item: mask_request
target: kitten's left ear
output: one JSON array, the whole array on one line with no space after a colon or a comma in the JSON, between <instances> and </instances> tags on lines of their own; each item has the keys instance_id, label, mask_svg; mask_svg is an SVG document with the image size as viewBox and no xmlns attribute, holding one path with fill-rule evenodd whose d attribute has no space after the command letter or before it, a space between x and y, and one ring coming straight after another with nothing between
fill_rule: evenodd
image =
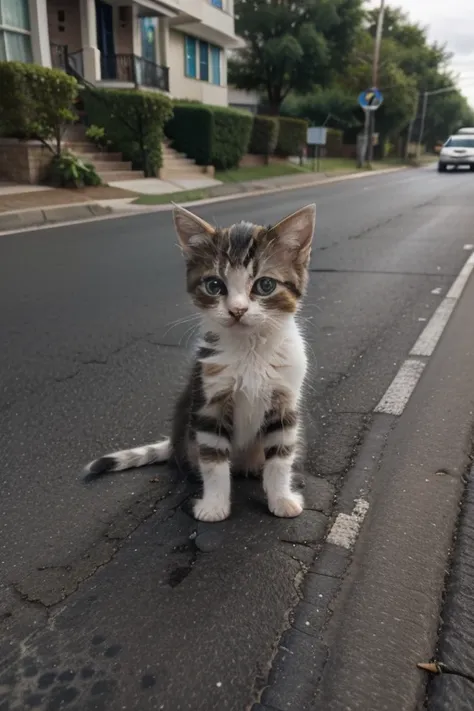
<instances>
[{"instance_id":1,"label":"kitten's left ear","mask_svg":"<svg viewBox=\"0 0 474 711\"><path fill-rule=\"evenodd\" d=\"M270 233L276 237L281 246L290 251L297 254L297 260L304 264L309 258L315 226L316 216L316 205L313 203L295 212L282 220L271 229Z\"/></svg>"},{"instance_id":2,"label":"kitten's left ear","mask_svg":"<svg viewBox=\"0 0 474 711\"><path fill-rule=\"evenodd\" d=\"M174 207L173 216L175 227L181 248L185 254L190 252L193 248L198 246L204 240L215 235L215 230L211 225L201 218L184 208L173 203Z\"/></svg>"}]
</instances>

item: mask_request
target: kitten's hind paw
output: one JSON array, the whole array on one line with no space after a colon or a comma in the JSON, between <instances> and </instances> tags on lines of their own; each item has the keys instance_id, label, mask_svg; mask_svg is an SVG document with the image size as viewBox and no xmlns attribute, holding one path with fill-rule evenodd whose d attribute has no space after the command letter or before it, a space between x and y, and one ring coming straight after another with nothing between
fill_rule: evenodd
<instances>
[{"instance_id":1,"label":"kitten's hind paw","mask_svg":"<svg viewBox=\"0 0 474 711\"><path fill-rule=\"evenodd\" d=\"M222 521L228 518L230 514L230 502L228 503L218 500L211 500L199 499L194 501L193 510L194 517L198 520L209 522L217 522Z\"/></svg>"},{"instance_id":2,"label":"kitten's hind paw","mask_svg":"<svg viewBox=\"0 0 474 711\"><path fill-rule=\"evenodd\" d=\"M293 492L287 497L280 497L273 500L269 500L268 505L270 512L274 514L275 516L285 518L293 518L299 516L303 511L303 497L297 493Z\"/></svg>"}]
</instances>

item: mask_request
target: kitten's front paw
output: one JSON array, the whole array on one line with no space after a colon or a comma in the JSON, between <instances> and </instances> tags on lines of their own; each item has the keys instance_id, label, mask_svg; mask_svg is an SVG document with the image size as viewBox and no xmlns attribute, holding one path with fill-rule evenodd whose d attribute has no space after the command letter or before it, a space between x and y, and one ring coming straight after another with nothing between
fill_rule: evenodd
<instances>
[{"instance_id":1,"label":"kitten's front paw","mask_svg":"<svg viewBox=\"0 0 474 711\"><path fill-rule=\"evenodd\" d=\"M290 496L284 498L280 497L273 500L269 500L268 505L269 509L275 516L285 518L291 518L299 516L303 511L303 498L299 493L292 492Z\"/></svg>"},{"instance_id":2,"label":"kitten's front paw","mask_svg":"<svg viewBox=\"0 0 474 711\"><path fill-rule=\"evenodd\" d=\"M208 501L204 499L200 499L195 501L193 508L194 517L198 520L209 522L217 522L222 521L229 517L230 513L230 503L214 500Z\"/></svg>"}]
</instances>

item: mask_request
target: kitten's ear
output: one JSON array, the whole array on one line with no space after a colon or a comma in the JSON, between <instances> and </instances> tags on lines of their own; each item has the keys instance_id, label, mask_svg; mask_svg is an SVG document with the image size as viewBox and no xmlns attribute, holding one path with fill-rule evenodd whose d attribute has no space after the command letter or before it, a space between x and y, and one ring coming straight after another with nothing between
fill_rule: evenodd
<instances>
[{"instance_id":1,"label":"kitten's ear","mask_svg":"<svg viewBox=\"0 0 474 711\"><path fill-rule=\"evenodd\" d=\"M279 223L272 227L270 233L275 236L281 246L285 249L297 255L296 257L299 262L304 263L308 260L310 253L315 226L316 216L316 205L313 203L299 210L280 221Z\"/></svg>"},{"instance_id":2,"label":"kitten's ear","mask_svg":"<svg viewBox=\"0 0 474 711\"><path fill-rule=\"evenodd\" d=\"M215 230L211 225L201 218L184 208L173 203L174 206L173 215L174 222L180 246L185 254L190 252L192 248L197 246L205 239L215 235Z\"/></svg>"}]
</instances>

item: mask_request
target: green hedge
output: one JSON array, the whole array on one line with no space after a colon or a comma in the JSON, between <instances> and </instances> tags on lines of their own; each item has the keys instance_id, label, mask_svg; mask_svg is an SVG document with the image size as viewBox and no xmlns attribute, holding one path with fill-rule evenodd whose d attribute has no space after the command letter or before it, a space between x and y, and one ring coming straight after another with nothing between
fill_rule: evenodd
<instances>
[{"instance_id":1,"label":"green hedge","mask_svg":"<svg viewBox=\"0 0 474 711\"><path fill-rule=\"evenodd\" d=\"M89 125L104 128L106 138L114 149L121 152L126 160L132 160L134 167L145 171L146 176L156 175L162 164L162 146L164 125L172 117L172 104L168 97L158 93L144 91L85 88L82 93L83 102Z\"/></svg>"},{"instance_id":2,"label":"green hedge","mask_svg":"<svg viewBox=\"0 0 474 711\"><path fill-rule=\"evenodd\" d=\"M253 117L246 112L228 108L202 104L193 104L186 102L177 102L174 106L174 115L165 128L165 132L172 142L172 148L184 153L200 165L213 165L218 169L226 169L236 167L248 148L252 126Z\"/></svg>"},{"instance_id":3,"label":"green hedge","mask_svg":"<svg viewBox=\"0 0 474 711\"><path fill-rule=\"evenodd\" d=\"M212 163L219 170L225 170L237 167L243 156L247 153L251 135L253 120L253 116L247 112L229 108L219 107L212 107L214 116L215 132Z\"/></svg>"},{"instance_id":4,"label":"green hedge","mask_svg":"<svg viewBox=\"0 0 474 711\"><path fill-rule=\"evenodd\" d=\"M214 124L214 116L211 108L200 104L194 104L187 102L174 103L173 110L173 117L165 126L165 134L172 142L173 148L184 153L199 165L211 165L213 156Z\"/></svg>"},{"instance_id":5,"label":"green hedge","mask_svg":"<svg viewBox=\"0 0 474 711\"><path fill-rule=\"evenodd\" d=\"M54 141L59 136L61 125L66 121L74 119L71 108L79 90L76 80L61 71L19 62L0 62L0 133L4 136L20 138L38 138L44 142Z\"/></svg>"},{"instance_id":6,"label":"green hedge","mask_svg":"<svg viewBox=\"0 0 474 711\"><path fill-rule=\"evenodd\" d=\"M279 130L279 123L277 118L266 116L255 116L254 118L252 131L249 149L249 153L259 155L269 156L273 154L277 145Z\"/></svg>"},{"instance_id":7,"label":"green hedge","mask_svg":"<svg viewBox=\"0 0 474 711\"><path fill-rule=\"evenodd\" d=\"M342 153L343 137L343 131L336 129L332 128L328 128L326 138L326 155L330 157L341 157Z\"/></svg>"},{"instance_id":8,"label":"green hedge","mask_svg":"<svg viewBox=\"0 0 474 711\"><path fill-rule=\"evenodd\" d=\"M291 156L297 156L301 154L306 143L307 139L307 132L308 124L306 120L283 117L279 117L279 133L276 151L278 155L286 157Z\"/></svg>"}]
</instances>

